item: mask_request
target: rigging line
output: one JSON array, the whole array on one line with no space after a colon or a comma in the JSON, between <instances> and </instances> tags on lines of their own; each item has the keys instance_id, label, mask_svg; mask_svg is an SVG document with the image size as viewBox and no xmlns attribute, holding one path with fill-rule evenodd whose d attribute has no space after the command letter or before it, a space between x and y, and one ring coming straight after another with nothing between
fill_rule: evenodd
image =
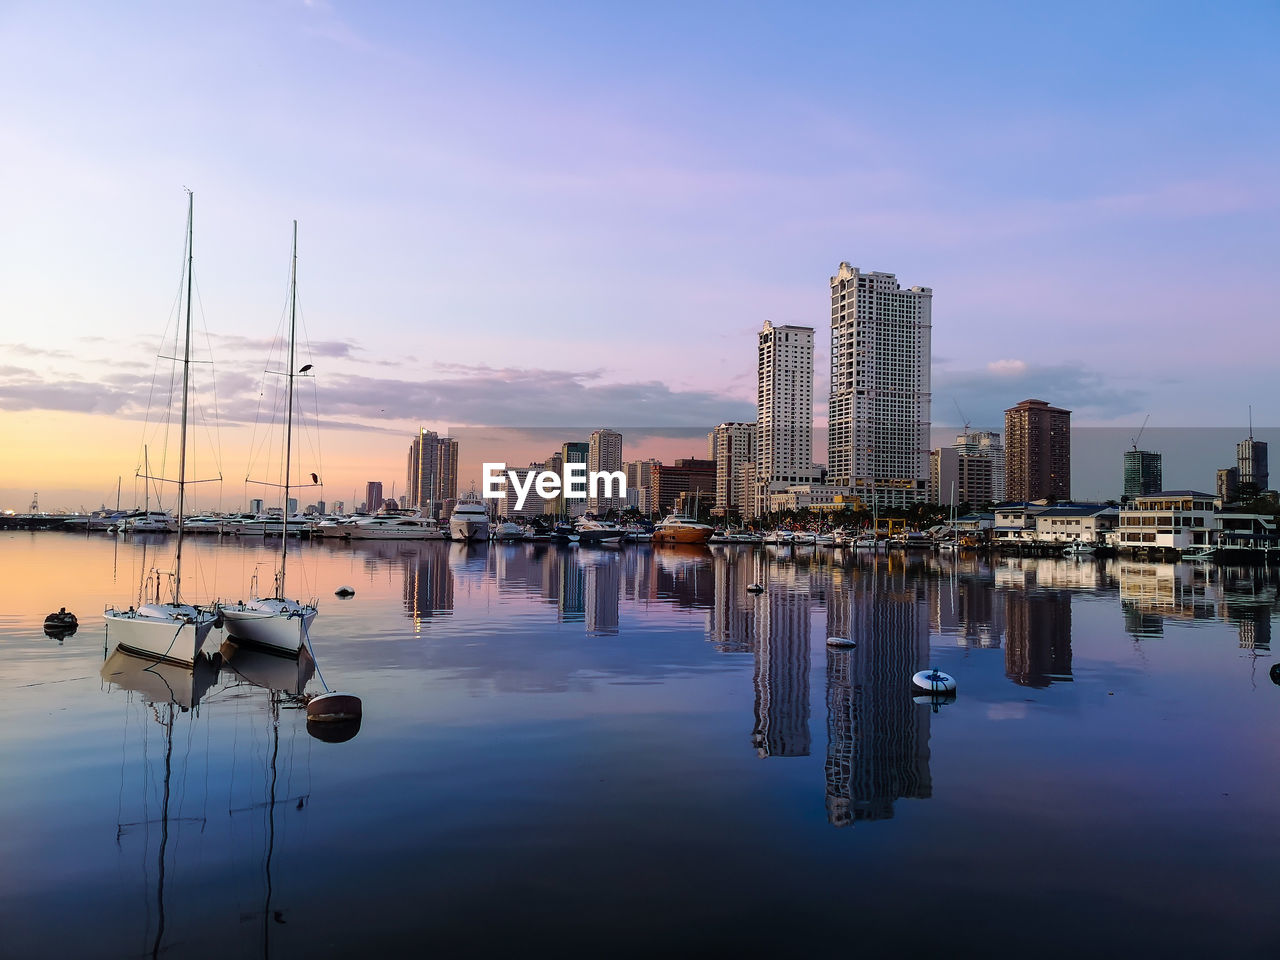
<instances>
[{"instance_id":1,"label":"rigging line","mask_svg":"<svg viewBox=\"0 0 1280 960\"><path fill-rule=\"evenodd\" d=\"M215 427L213 431L216 448L216 455L219 474L222 472L222 452L220 440L220 434L215 428L218 421L218 408L216 375L211 369L211 386L214 420ZM211 365L213 361L213 353L211 341L199 286L197 281L195 285L195 290Z\"/></svg>"}]
</instances>

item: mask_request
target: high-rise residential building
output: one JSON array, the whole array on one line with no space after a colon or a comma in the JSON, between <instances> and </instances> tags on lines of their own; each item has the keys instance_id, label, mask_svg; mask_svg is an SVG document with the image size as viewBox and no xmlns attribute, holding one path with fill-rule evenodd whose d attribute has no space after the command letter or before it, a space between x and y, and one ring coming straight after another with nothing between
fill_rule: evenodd
<instances>
[{"instance_id":1,"label":"high-rise residential building","mask_svg":"<svg viewBox=\"0 0 1280 960\"><path fill-rule=\"evenodd\" d=\"M759 489L756 480L756 473L757 467L755 461L749 461L737 466L734 477L734 501L739 513L740 519L744 521L755 520L761 512L758 495Z\"/></svg>"},{"instance_id":2,"label":"high-rise residential building","mask_svg":"<svg viewBox=\"0 0 1280 960\"><path fill-rule=\"evenodd\" d=\"M627 506L633 507L642 514L648 515L655 511L653 495L653 467L661 461L651 458L644 460L630 461L625 464L625 471L627 479Z\"/></svg>"},{"instance_id":3,"label":"high-rise residential building","mask_svg":"<svg viewBox=\"0 0 1280 960\"><path fill-rule=\"evenodd\" d=\"M1250 436L1237 444L1237 459L1238 481L1240 485L1252 484L1258 493L1267 490L1269 481L1268 456L1268 443L1255 440L1250 430Z\"/></svg>"},{"instance_id":4,"label":"high-rise residential building","mask_svg":"<svg viewBox=\"0 0 1280 960\"><path fill-rule=\"evenodd\" d=\"M1006 498L1016 501L1030 501L1048 498L1069 501L1071 460L1070 411L1054 407L1042 400L1028 399L1005 411L1006 468L1005 473Z\"/></svg>"},{"instance_id":5,"label":"high-rise residential building","mask_svg":"<svg viewBox=\"0 0 1280 960\"><path fill-rule=\"evenodd\" d=\"M654 507L659 513L668 514L674 509L677 498L682 494L697 495L699 513L704 514L709 510L714 501L716 482L716 471L714 461L702 459L675 459L673 466L655 462L652 468L652 483Z\"/></svg>"},{"instance_id":6,"label":"high-rise residential building","mask_svg":"<svg viewBox=\"0 0 1280 960\"><path fill-rule=\"evenodd\" d=\"M832 339L828 441L827 484L847 486L866 503L876 502L885 506L906 506L928 497L928 458L931 408L931 288L918 286L902 289L893 273L863 272L844 261L830 281Z\"/></svg>"},{"instance_id":7,"label":"high-rise residential building","mask_svg":"<svg viewBox=\"0 0 1280 960\"><path fill-rule=\"evenodd\" d=\"M1003 496L1003 449L999 442L999 434L985 434L988 438L995 437L994 446L990 443L982 445L972 439L974 435L966 434L958 437L952 447L935 449L930 454L929 502L978 505L1001 500ZM994 450L999 452L999 461L993 454ZM998 462L1001 469L995 470ZM1000 483L997 489L997 475Z\"/></svg>"},{"instance_id":8,"label":"high-rise residential building","mask_svg":"<svg viewBox=\"0 0 1280 960\"><path fill-rule=\"evenodd\" d=\"M380 509L383 503L383 486L381 482L375 481L369 481L366 486L365 510L369 513L375 513Z\"/></svg>"},{"instance_id":9,"label":"high-rise residential building","mask_svg":"<svg viewBox=\"0 0 1280 960\"><path fill-rule=\"evenodd\" d=\"M1001 433L993 431L969 431L957 437L954 446L961 456L965 456L984 459L989 462L990 486L989 493L980 487L982 474L987 472L986 468L976 465L968 471L973 478L967 490L971 495L965 499L971 503L999 502L1005 499L1005 452Z\"/></svg>"},{"instance_id":10,"label":"high-rise residential building","mask_svg":"<svg viewBox=\"0 0 1280 960\"><path fill-rule=\"evenodd\" d=\"M563 475L564 456L562 451L555 451L543 462L543 469L558 475ZM541 500L543 513L547 515L558 515L563 507L563 499L559 496Z\"/></svg>"},{"instance_id":11,"label":"high-rise residential building","mask_svg":"<svg viewBox=\"0 0 1280 960\"><path fill-rule=\"evenodd\" d=\"M1216 482L1216 496L1224 503L1234 503L1238 497L1239 487L1239 471L1237 467L1217 469Z\"/></svg>"},{"instance_id":12,"label":"high-rise residential building","mask_svg":"<svg viewBox=\"0 0 1280 960\"><path fill-rule=\"evenodd\" d=\"M345 501L337 500L331 504L332 513L342 515L345 511Z\"/></svg>"},{"instance_id":13,"label":"high-rise residential building","mask_svg":"<svg viewBox=\"0 0 1280 960\"><path fill-rule=\"evenodd\" d=\"M579 463L587 466L591 445L587 442L576 441L563 443L560 453L562 469L570 463ZM563 486L556 500L556 514L563 516L580 516L587 511L587 499L567 498Z\"/></svg>"},{"instance_id":14,"label":"high-rise residential building","mask_svg":"<svg viewBox=\"0 0 1280 960\"><path fill-rule=\"evenodd\" d=\"M458 441L449 437L441 437L436 432L422 428L409 447L407 459L406 498L409 507L422 510L426 514L435 516L439 514L444 501L457 498L458 463Z\"/></svg>"},{"instance_id":15,"label":"high-rise residential building","mask_svg":"<svg viewBox=\"0 0 1280 960\"><path fill-rule=\"evenodd\" d=\"M623 472L623 441L622 434L616 431L602 428L595 431L589 437L587 463L588 475L599 471L616 472ZM625 499L619 496L603 497L588 496L587 507L590 512L602 517L610 510L621 510L625 505Z\"/></svg>"},{"instance_id":16,"label":"high-rise residential building","mask_svg":"<svg viewBox=\"0 0 1280 960\"><path fill-rule=\"evenodd\" d=\"M716 488L715 507L722 511L735 510L741 512L741 503L736 485L740 468L747 463L754 463L756 455L756 423L726 422L718 425L711 435L712 457L716 465Z\"/></svg>"},{"instance_id":17,"label":"high-rise residential building","mask_svg":"<svg viewBox=\"0 0 1280 960\"><path fill-rule=\"evenodd\" d=\"M529 484L529 475L536 475L544 469L544 463L535 463L525 467L509 468L508 474L515 474L516 483L512 483L509 477L504 477L502 486L505 490L505 499L502 510L503 515L509 519L530 518L542 515L544 508L544 501ZM528 490L523 506L517 507L518 498L517 485Z\"/></svg>"},{"instance_id":18,"label":"high-rise residential building","mask_svg":"<svg viewBox=\"0 0 1280 960\"><path fill-rule=\"evenodd\" d=\"M767 320L758 336L758 365L756 463L757 484L763 493L782 489L791 484L816 481L812 458L813 328L787 325L775 326Z\"/></svg>"},{"instance_id":19,"label":"high-rise residential building","mask_svg":"<svg viewBox=\"0 0 1280 960\"><path fill-rule=\"evenodd\" d=\"M1124 452L1123 465L1123 494L1126 499L1138 496L1148 496L1159 492L1163 489L1162 468L1162 454L1155 452L1132 449Z\"/></svg>"}]
</instances>

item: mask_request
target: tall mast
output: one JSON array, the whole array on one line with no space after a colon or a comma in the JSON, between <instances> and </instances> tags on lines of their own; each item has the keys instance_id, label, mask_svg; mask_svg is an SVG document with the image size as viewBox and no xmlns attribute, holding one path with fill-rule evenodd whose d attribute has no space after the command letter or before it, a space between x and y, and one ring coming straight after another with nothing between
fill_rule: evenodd
<instances>
[{"instance_id":1,"label":"tall mast","mask_svg":"<svg viewBox=\"0 0 1280 960\"><path fill-rule=\"evenodd\" d=\"M292 420L293 415L296 336L296 283L297 261L297 221L294 219L291 265L290 302L290 322L287 376L287 406L284 490L281 562L277 596L283 598L285 594L285 571L287 555L291 458Z\"/></svg>"},{"instance_id":2,"label":"tall mast","mask_svg":"<svg viewBox=\"0 0 1280 960\"><path fill-rule=\"evenodd\" d=\"M190 351L192 315L193 235L193 192L188 190L189 206L187 247L188 251L187 274L186 318L184 336L181 431L180 438L180 459L178 489L177 540L175 560L174 589L174 602L178 604L180 596L181 565L184 531L185 483L188 418Z\"/></svg>"}]
</instances>

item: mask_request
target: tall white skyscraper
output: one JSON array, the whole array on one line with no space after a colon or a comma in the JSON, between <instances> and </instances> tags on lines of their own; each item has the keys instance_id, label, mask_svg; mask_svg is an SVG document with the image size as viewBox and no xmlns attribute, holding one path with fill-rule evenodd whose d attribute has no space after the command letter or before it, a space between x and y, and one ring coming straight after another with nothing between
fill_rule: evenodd
<instances>
[{"instance_id":1,"label":"tall white skyscraper","mask_svg":"<svg viewBox=\"0 0 1280 960\"><path fill-rule=\"evenodd\" d=\"M716 508L724 510L741 507L736 482L740 467L745 463L754 462L756 455L756 423L727 422L719 424L711 434L711 454L716 464Z\"/></svg>"},{"instance_id":2,"label":"tall white skyscraper","mask_svg":"<svg viewBox=\"0 0 1280 960\"><path fill-rule=\"evenodd\" d=\"M923 286L902 290L894 274L879 272L864 273L844 261L830 281L832 335L828 454L828 484L847 486L865 502L903 507L928 497L931 382L931 289Z\"/></svg>"},{"instance_id":3,"label":"tall white skyscraper","mask_svg":"<svg viewBox=\"0 0 1280 960\"><path fill-rule=\"evenodd\" d=\"M813 409L812 388L814 364L813 353L814 328L788 325L776 326L766 321L759 335L758 365L756 483L762 491L776 490L794 483L808 483L816 479L812 458L812 439Z\"/></svg>"},{"instance_id":4,"label":"tall white skyscraper","mask_svg":"<svg viewBox=\"0 0 1280 960\"><path fill-rule=\"evenodd\" d=\"M623 439L620 432L603 428L592 432L590 436L587 461L588 475L597 472L623 472ZM588 497L587 509L598 516L602 516L610 509L622 510L625 506L625 500L620 497Z\"/></svg>"}]
</instances>

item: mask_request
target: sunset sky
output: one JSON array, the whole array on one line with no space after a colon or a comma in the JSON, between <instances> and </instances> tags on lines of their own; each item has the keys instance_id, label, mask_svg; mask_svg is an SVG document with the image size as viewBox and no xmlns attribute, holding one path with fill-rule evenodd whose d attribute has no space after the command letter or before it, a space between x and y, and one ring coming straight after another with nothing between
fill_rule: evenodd
<instances>
[{"instance_id":1,"label":"sunset sky","mask_svg":"<svg viewBox=\"0 0 1280 960\"><path fill-rule=\"evenodd\" d=\"M1033 395L1073 409L1077 424L1225 427L1274 426L1280 174L1277 170L1280 14L1277 4L601 3L352 4L283 2L131 5L8 2L0 8L0 173L6 186L0 238L0 507L92 507L112 498L120 475L129 501L156 359L178 288L187 187L195 191L195 255L202 357L214 359L218 414L203 457L229 481L222 502L241 502L262 373L286 303L290 221L300 221L299 289L314 381L327 497L346 500L368 479L403 483L405 449L416 427L702 427L754 416L755 333L766 319L818 328L817 397L826 398L829 276L842 260L933 288L933 422L1002 427L1001 409ZM699 445L653 439L626 454L700 455ZM551 452L511 440L511 462ZM461 453L471 476L482 458L478 445Z\"/></svg>"}]
</instances>

